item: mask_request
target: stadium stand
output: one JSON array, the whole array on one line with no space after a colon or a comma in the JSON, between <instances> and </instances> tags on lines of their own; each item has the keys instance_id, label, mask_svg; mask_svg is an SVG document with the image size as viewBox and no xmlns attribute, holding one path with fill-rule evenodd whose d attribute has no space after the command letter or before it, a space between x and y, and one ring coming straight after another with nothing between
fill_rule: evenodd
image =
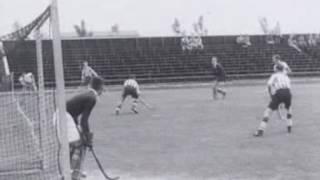
<instances>
[{"instance_id":1,"label":"stadium stand","mask_svg":"<svg viewBox=\"0 0 320 180\"><path fill-rule=\"evenodd\" d=\"M265 36L250 36L251 46L244 49L235 42L237 36L207 36L202 38L204 46L204 50L199 52L191 53L183 53L181 47L181 37L175 37L132 38L118 39L88 39L66 40L62 41L66 84L69 86L78 85L81 77L80 72L81 72L80 65L85 60L105 79L107 84L120 84L129 74L134 73L141 83L156 82L197 81L211 80L210 58L214 55L218 57L220 62L224 65L226 71L231 79L244 78L257 78L269 74L272 70L271 57L274 53L279 54L291 67L295 75L308 75L314 73L316 74L320 64L318 58L308 55L304 53L300 53L288 45L287 40L289 36L284 34L282 43L276 44L269 44L265 43ZM17 47L15 52L8 54L9 63L10 67L14 67L13 72L18 73L23 71L36 72L34 60L36 58L35 41L26 41ZM52 60L53 56L51 48L51 41L44 39L43 44L46 82L48 86L54 81ZM6 47L12 46L15 42L7 41L3 43Z\"/></svg>"}]
</instances>

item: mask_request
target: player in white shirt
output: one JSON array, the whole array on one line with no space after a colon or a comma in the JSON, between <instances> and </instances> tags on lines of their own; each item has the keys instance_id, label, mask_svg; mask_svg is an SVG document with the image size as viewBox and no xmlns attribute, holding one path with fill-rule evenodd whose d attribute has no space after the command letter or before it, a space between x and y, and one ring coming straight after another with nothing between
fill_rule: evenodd
<instances>
[{"instance_id":1,"label":"player in white shirt","mask_svg":"<svg viewBox=\"0 0 320 180\"><path fill-rule=\"evenodd\" d=\"M284 69L284 73L289 74L292 72L291 69L288 64L284 61L282 61L280 55L276 54L275 53L272 57L273 63L274 63L273 67L273 71L275 72L277 71L276 68L278 66L282 66ZM282 119L283 119L281 113L283 110L284 112L284 108L283 104L280 104L278 112L279 113L279 117Z\"/></svg>"},{"instance_id":2,"label":"player in white shirt","mask_svg":"<svg viewBox=\"0 0 320 180\"><path fill-rule=\"evenodd\" d=\"M133 112L137 114L138 113L137 108L138 101L140 93L139 85L136 80L134 75L130 75L129 78L130 79L125 80L124 85L124 87L122 93L121 101L117 107L116 109L116 113L117 115L119 114L123 104L127 96L131 96L133 99L133 101L131 109Z\"/></svg>"},{"instance_id":3,"label":"player in white shirt","mask_svg":"<svg viewBox=\"0 0 320 180\"><path fill-rule=\"evenodd\" d=\"M276 68L279 64L280 65L284 68L284 72L288 74L292 72L291 69L288 64L284 61L282 61L280 55L276 54L272 56L272 59L274 64L273 68L274 72L276 72Z\"/></svg>"},{"instance_id":4,"label":"player in white shirt","mask_svg":"<svg viewBox=\"0 0 320 180\"><path fill-rule=\"evenodd\" d=\"M292 120L291 105L292 97L290 89L291 89L291 84L290 80L288 76L284 71L284 67L280 65L279 65L277 66L276 67L276 71L270 78L267 84L268 84L268 91L271 98L271 101L268 106L264 113L264 115L263 119L260 124L258 129L254 134L255 137L263 136L265 129L266 129L269 118L272 112L278 110L280 104L283 103L285 107L287 113L286 114L285 119L287 123L287 129L288 133L291 133L292 129L292 124L293 124Z\"/></svg>"},{"instance_id":5,"label":"player in white shirt","mask_svg":"<svg viewBox=\"0 0 320 180\"><path fill-rule=\"evenodd\" d=\"M23 72L19 78L19 81L22 86L23 90L31 90L36 91L37 89L35 82L35 79L32 73L31 72L25 73L27 72Z\"/></svg>"},{"instance_id":6,"label":"player in white shirt","mask_svg":"<svg viewBox=\"0 0 320 180\"><path fill-rule=\"evenodd\" d=\"M87 61L85 61L84 60L82 69L81 74L81 85L83 86L87 86L89 85L92 78L94 77L98 77L98 74L89 66Z\"/></svg>"}]
</instances>

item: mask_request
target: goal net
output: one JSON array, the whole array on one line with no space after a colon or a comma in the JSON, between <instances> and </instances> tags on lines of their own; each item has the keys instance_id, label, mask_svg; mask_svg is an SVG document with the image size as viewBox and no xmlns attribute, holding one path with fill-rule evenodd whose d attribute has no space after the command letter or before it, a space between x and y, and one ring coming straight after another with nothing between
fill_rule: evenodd
<instances>
[{"instance_id":1,"label":"goal net","mask_svg":"<svg viewBox=\"0 0 320 180\"><path fill-rule=\"evenodd\" d=\"M46 40L42 40L44 31L50 32L51 23L47 21L52 15L52 7L50 6L33 21L19 30L8 35L0 37L1 44L0 49L0 75L1 79L0 84L0 115L1 119L0 124L0 141L1 145L0 152L0 179L11 180L41 180L68 179L65 173L68 166L62 163L70 157L64 155L68 154L64 148L67 144L59 133L58 128L53 120L54 113L59 109L59 104L57 101L57 84L60 80L55 78L57 70L54 65L54 59L53 40L48 36Z\"/></svg>"}]
</instances>

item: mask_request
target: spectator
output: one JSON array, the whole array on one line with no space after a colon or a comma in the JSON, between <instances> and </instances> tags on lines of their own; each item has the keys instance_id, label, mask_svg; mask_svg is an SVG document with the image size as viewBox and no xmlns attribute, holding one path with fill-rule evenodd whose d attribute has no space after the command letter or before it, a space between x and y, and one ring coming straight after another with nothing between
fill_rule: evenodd
<instances>
[{"instance_id":1,"label":"spectator","mask_svg":"<svg viewBox=\"0 0 320 180\"><path fill-rule=\"evenodd\" d=\"M34 76L31 72L25 73L27 72L24 72L20 75L19 80L19 81L22 86L23 91L36 91L37 89Z\"/></svg>"},{"instance_id":2,"label":"spectator","mask_svg":"<svg viewBox=\"0 0 320 180\"><path fill-rule=\"evenodd\" d=\"M298 46L301 47L306 47L307 45L307 43L303 35L300 35L298 38Z\"/></svg>"},{"instance_id":3,"label":"spectator","mask_svg":"<svg viewBox=\"0 0 320 180\"><path fill-rule=\"evenodd\" d=\"M316 44L320 44L320 34L316 34L314 35Z\"/></svg>"},{"instance_id":4,"label":"spectator","mask_svg":"<svg viewBox=\"0 0 320 180\"><path fill-rule=\"evenodd\" d=\"M189 39L185 32L182 33L181 44L182 49L184 52L190 49L188 47L189 45Z\"/></svg>"},{"instance_id":5,"label":"spectator","mask_svg":"<svg viewBox=\"0 0 320 180\"><path fill-rule=\"evenodd\" d=\"M251 46L250 37L247 35L240 35L236 40L237 44L241 45L241 46L246 48L247 47Z\"/></svg>"},{"instance_id":6,"label":"spectator","mask_svg":"<svg viewBox=\"0 0 320 180\"><path fill-rule=\"evenodd\" d=\"M302 51L299 47L295 38L295 35L293 34L291 34L288 39L288 45L293 48L297 50L298 52L302 52Z\"/></svg>"},{"instance_id":7,"label":"spectator","mask_svg":"<svg viewBox=\"0 0 320 180\"><path fill-rule=\"evenodd\" d=\"M199 50L203 50L204 49L204 45L203 45L201 36L199 35L194 37L195 48Z\"/></svg>"},{"instance_id":8,"label":"spectator","mask_svg":"<svg viewBox=\"0 0 320 180\"><path fill-rule=\"evenodd\" d=\"M267 44L275 44L274 38L272 34L267 34L266 39Z\"/></svg>"},{"instance_id":9,"label":"spectator","mask_svg":"<svg viewBox=\"0 0 320 180\"><path fill-rule=\"evenodd\" d=\"M192 50L196 49L197 45L197 41L193 33L192 33L190 37L189 35L189 49Z\"/></svg>"},{"instance_id":10,"label":"spectator","mask_svg":"<svg viewBox=\"0 0 320 180\"><path fill-rule=\"evenodd\" d=\"M181 45L182 49L184 52L187 51L199 50L203 50L204 48L201 37L199 35L195 35L193 34L190 36L186 36L185 32L184 34L183 32L183 37L181 39Z\"/></svg>"},{"instance_id":11,"label":"spectator","mask_svg":"<svg viewBox=\"0 0 320 180\"><path fill-rule=\"evenodd\" d=\"M187 38L188 40L186 46L186 48L189 50L187 51L192 51L193 49L193 47L194 41L192 36L188 36Z\"/></svg>"},{"instance_id":12,"label":"spectator","mask_svg":"<svg viewBox=\"0 0 320 180\"><path fill-rule=\"evenodd\" d=\"M317 41L316 38L317 38L315 34L310 34L308 38L308 45L312 47L316 46L317 45Z\"/></svg>"}]
</instances>

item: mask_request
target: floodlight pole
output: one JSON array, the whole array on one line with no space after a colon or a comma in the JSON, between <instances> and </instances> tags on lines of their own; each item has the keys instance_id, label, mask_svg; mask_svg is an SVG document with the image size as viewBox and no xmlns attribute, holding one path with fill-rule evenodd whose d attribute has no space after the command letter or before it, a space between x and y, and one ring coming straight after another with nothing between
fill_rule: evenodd
<instances>
[{"instance_id":1,"label":"floodlight pole","mask_svg":"<svg viewBox=\"0 0 320 180\"><path fill-rule=\"evenodd\" d=\"M52 26L53 42L53 50L55 74L56 86L57 91L56 98L57 103L59 108L59 113L58 115L59 119L60 137L63 137L60 139L61 147L61 157L59 157L60 161L60 165L62 169L63 173L63 180L71 180L70 173L70 165L69 148L68 143L66 113L65 90L64 73L63 68L62 51L60 31L59 25L58 10L58 5L57 0L52 0L51 9Z\"/></svg>"}]
</instances>

